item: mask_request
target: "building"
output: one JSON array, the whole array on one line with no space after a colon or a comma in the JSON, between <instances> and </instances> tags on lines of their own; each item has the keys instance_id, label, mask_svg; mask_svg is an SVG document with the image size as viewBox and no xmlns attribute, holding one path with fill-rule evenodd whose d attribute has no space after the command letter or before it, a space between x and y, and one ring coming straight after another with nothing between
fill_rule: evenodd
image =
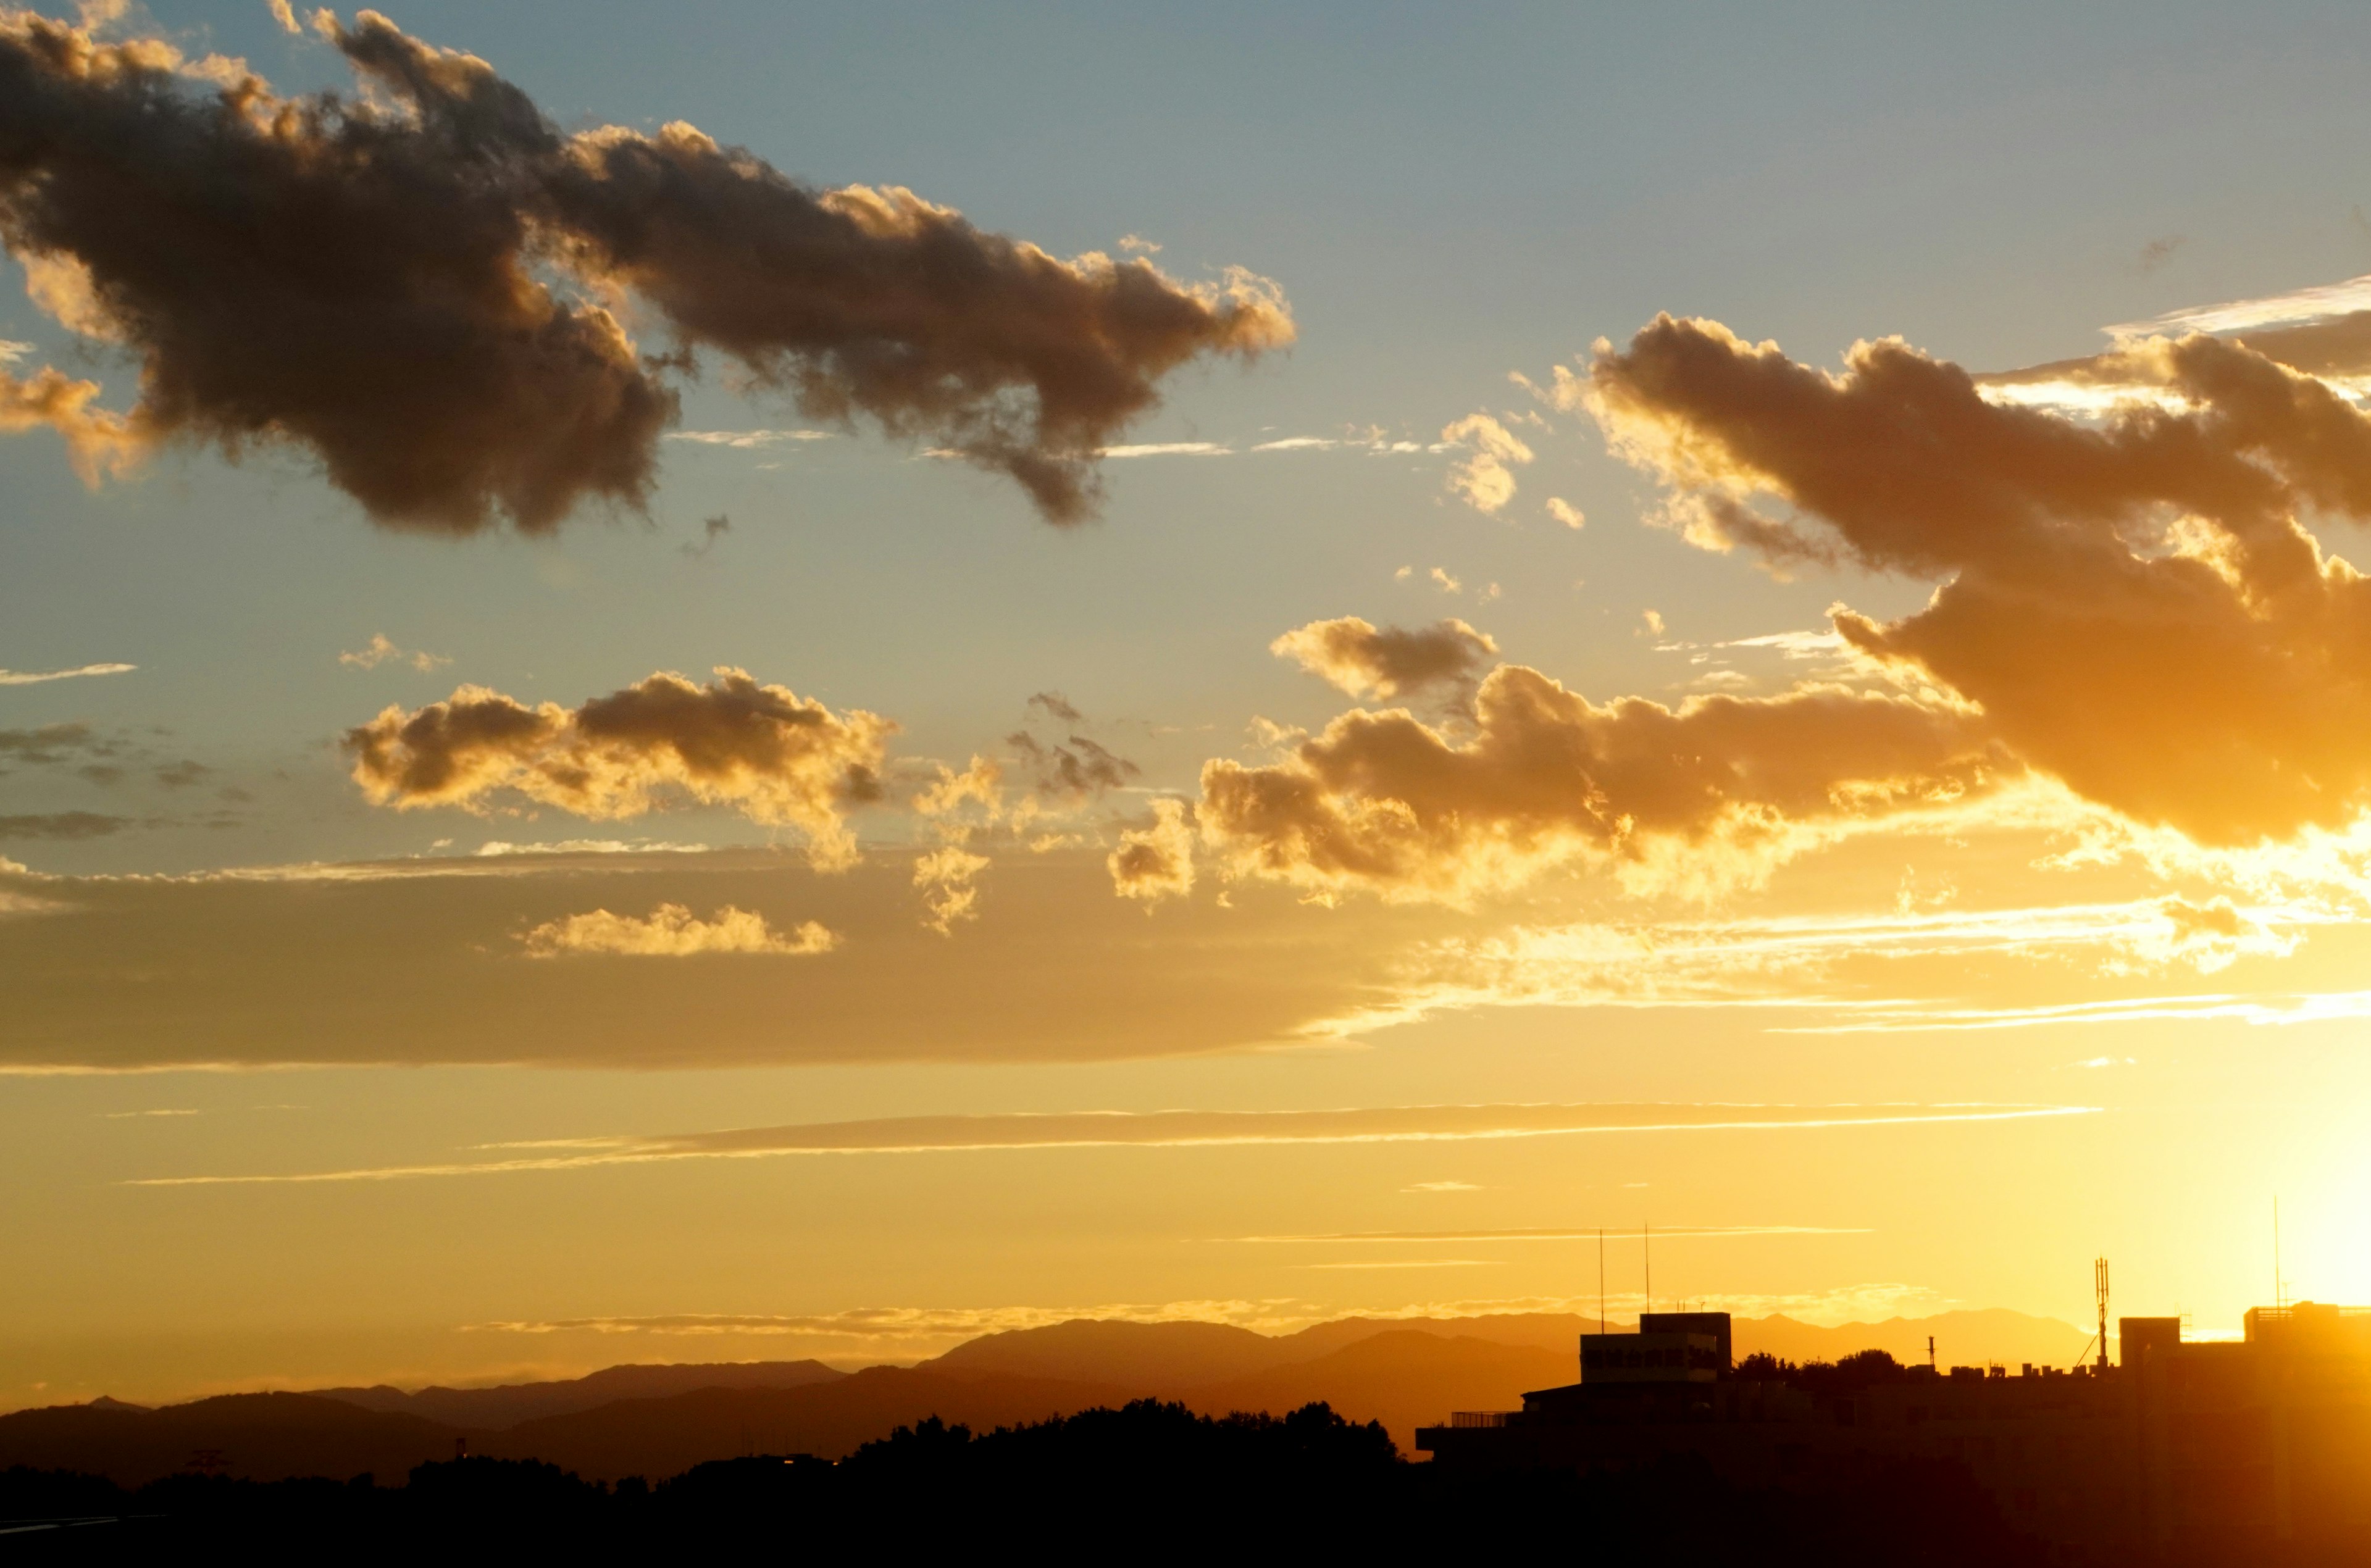
<instances>
[{"instance_id":1,"label":"building","mask_svg":"<svg viewBox=\"0 0 2371 1568\"><path fill-rule=\"evenodd\" d=\"M1526 1393L1521 1412L1463 1412L1417 1434L1417 1446L1443 1466L1616 1471L1686 1454L1741 1487L1814 1487L1845 1482L1902 1458L1940 1459L1962 1464L2014 1526L2047 1542L2064 1562L2200 1564L2279 1561L2371 1564L2371 1310L2305 1303L2249 1312L2244 1342L2186 1341L2179 1318L2122 1318L2118 1366L2071 1368L1879 1366L1739 1372L1731 1362L1726 1314L1645 1314L1637 1334L1582 1335L1579 1383Z\"/></svg>"}]
</instances>

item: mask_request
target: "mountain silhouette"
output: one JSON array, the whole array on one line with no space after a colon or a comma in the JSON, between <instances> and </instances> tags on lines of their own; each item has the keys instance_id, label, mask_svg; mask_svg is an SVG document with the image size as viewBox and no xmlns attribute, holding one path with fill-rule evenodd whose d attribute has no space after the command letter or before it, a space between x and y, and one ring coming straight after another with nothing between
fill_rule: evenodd
<instances>
[{"instance_id":1,"label":"mountain silhouette","mask_svg":"<svg viewBox=\"0 0 2371 1568\"><path fill-rule=\"evenodd\" d=\"M16 1465L102 1475L130 1487L198 1467L261 1482L318 1475L341 1480L365 1472L394 1482L422 1462L454 1458L457 1440L477 1436L452 1426L407 1413L369 1411L338 1400L290 1393L230 1394L151 1410L112 1402L19 1411L0 1417L0 1471Z\"/></svg>"},{"instance_id":2,"label":"mountain silhouette","mask_svg":"<svg viewBox=\"0 0 2371 1568\"><path fill-rule=\"evenodd\" d=\"M592 1409L621 1400L659 1398L706 1389L792 1388L839 1379L848 1374L812 1359L788 1362L620 1365L573 1379L463 1389L434 1386L410 1392L388 1386L326 1389L308 1392L370 1409L409 1413L462 1427L501 1430L531 1420Z\"/></svg>"},{"instance_id":3,"label":"mountain silhouette","mask_svg":"<svg viewBox=\"0 0 2371 1568\"><path fill-rule=\"evenodd\" d=\"M895 1430L933 1417L981 1432L1128 1401L1129 1389L1113 1385L992 1376L961 1378L926 1370L873 1367L836 1380L791 1389L709 1389L665 1398L619 1401L590 1411L533 1421L485 1437L483 1452L500 1457L541 1459L590 1479L613 1480L631 1474L655 1479L681 1472L702 1461L758 1454L806 1454L836 1459Z\"/></svg>"},{"instance_id":4,"label":"mountain silhouette","mask_svg":"<svg viewBox=\"0 0 2371 1568\"><path fill-rule=\"evenodd\" d=\"M1381 1421L1402 1452L1412 1452L1415 1427L1440 1424L1452 1409L1520 1409L1523 1391L1570 1382L1577 1377L1576 1353L1412 1330L1396 1330L1370 1336L1331 1354L1187 1390L1183 1399L1190 1408L1214 1415L1235 1411L1281 1412L1320 1401L1351 1422Z\"/></svg>"},{"instance_id":5,"label":"mountain silhouette","mask_svg":"<svg viewBox=\"0 0 2371 1568\"><path fill-rule=\"evenodd\" d=\"M1048 1326L989 1334L968 1342L916 1369L967 1378L991 1375L1102 1382L1135 1388L1149 1396L1243 1376L1323 1353L1301 1347L1298 1336L1271 1337L1232 1325L1194 1321L1147 1322L1105 1320L1074 1320Z\"/></svg>"},{"instance_id":6,"label":"mountain silhouette","mask_svg":"<svg viewBox=\"0 0 2371 1568\"><path fill-rule=\"evenodd\" d=\"M1080 1320L980 1337L917 1367L876 1366L849 1375L815 1362L618 1366L577 1379L472 1389L365 1388L224 1396L150 1410L111 1400L0 1415L0 1470L12 1464L97 1473L132 1486L195 1467L257 1480L373 1472L389 1481L426 1459L450 1458L463 1441L471 1454L547 1461L591 1479L666 1478L702 1462L768 1452L834 1458L931 1416L980 1432L1146 1398L1175 1401L1198 1412L1288 1412L1318 1401L1354 1422L1380 1421L1405 1451L1416 1428L1459 1410L1514 1409L1524 1392L1576 1380L1578 1334L1597 1325L1580 1315L1535 1313L1432 1319L1344 1319L1277 1337L1221 1323ZM1777 1316L1734 1321L1736 1355L1765 1351L1798 1364L1880 1348L1904 1362L1924 1362L1930 1333L1941 1364L2070 1364L2086 1336L2063 1322L1994 1309L1824 1328Z\"/></svg>"}]
</instances>

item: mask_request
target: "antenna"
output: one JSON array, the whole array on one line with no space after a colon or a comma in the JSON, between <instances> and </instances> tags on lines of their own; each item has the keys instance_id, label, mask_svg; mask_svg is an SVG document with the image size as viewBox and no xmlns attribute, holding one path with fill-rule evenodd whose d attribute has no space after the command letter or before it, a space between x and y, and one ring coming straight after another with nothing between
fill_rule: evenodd
<instances>
[{"instance_id":1,"label":"antenna","mask_svg":"<svg viewBox=\"0 0 2371 1568\"><path fill-rule=\"evenodd\" d=\"M2109 1363L2106 1339L2110 1294L2110 1274L2108 1261L2104 1257L2095 1260L2095 1285L2099 1320L2098 1341L2098 1369L2103 1375L2108 1370Z\"/></svg>"},{"instance_id":2,"label":"antenna","mask_svg":"<svg viewBox=\"0 0 2371 1568\"><path fill-rule=\"evenodd\" d=\"M1929 1334L1926 1344L1930 1372L1936 1370L1936 1347L1934 1335Z\"/></svg>"}]
</instances>

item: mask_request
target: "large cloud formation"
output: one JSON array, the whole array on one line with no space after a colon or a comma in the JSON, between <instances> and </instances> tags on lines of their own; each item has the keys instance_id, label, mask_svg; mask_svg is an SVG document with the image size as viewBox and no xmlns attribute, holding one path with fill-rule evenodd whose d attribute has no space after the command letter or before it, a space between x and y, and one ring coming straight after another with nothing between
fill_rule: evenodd
<instances>
[{"instance_id":1,"label":"large cloud formation","mask_svg":"<svg viewBox=\"0 0 2371 1568\"><path fill-rule=\"evenodd\" d=\"M1520 882L1546 864L1590 860L1660 878L1672 869L1671 849L1690 850L1682 880L1717 882L1750 876L1803 824L1840 825L1868 816L1964 798L2016 770L1958 707L1896 694L1817 686L1770 698L1694 698L1676 709L1634 697L1600 707L1536 671L1510 663L1493 670L1476 691L1470 733L1461 738L1400 709L1346 713L1275 764L1206 763L1198 813L1202 836L1231 872L1288 882L1322 894L1359 886L1399 897L1456 897Z\"/></svg>"},{"instance_id":2,"label":"large cloud formation","mask_svg":"<svg viewBox=\"0 0 2371 1568\"><path fill-rule=\"evenodd\" d=\"M1094 508L1096 451L1156 402L1162 377L1203 354L1251 358L1292 338L1290 316L1272 284L1237 271L1217 285L1180 284L1142 258L1060 259L897 189L816 191L680 122L648 135L613 126L567 134L482 60L422 43L367 10L348 28L321 13L318 25L363 80L364 95L280 98L238 61L189 61L155 38L115 41L26 12L0 15L0 240L26 268L34 300L65 327L136 356L142 391L128 412L96 407L97 386L49 369L0 380L0 430L55 427L87 479L172 440L214 444L234 458L257 444L289 443L318 456L330 479L385 525L467 535L498 523L545 532L588 499L641 506L653 485L660 434L677 414L670 374L711 350L821 420L872 419L894 437L926 440L1019 481L1048 520L1071 523ZM664 360L640 354L619 308L653 315L679 348Z\"/></svg>"},{"instance_id":3,"label":"large cloud formation","mask_svg":"<svg viewBox=\"0 0 2371 1568\"><path fill-rule=\"evenodd\" d=\"M741 670L721 666L706 686L665 672L570 710L549 702L529 707L490 688L464 685L449 698L410 712L395 705L344 736L355 780L374 802L401 809L448 806L481 811L506 791L591 819L625 819L654 809L671 790L703 803L731 805L757 822L800 829L818 867L842 867L854 860L857 847L842 813L848 806L877 800L885 744L896 725L861 709L839 713L780 686L761 686Z\"/></svg>"},{"instance_id":4,"label":"large cloud formation","mask_svg":"<svg viewBox=\"0 0 2371 1568\"><path fill-rule=\"evenodd\" d=\"M2300 516L2371 517L2371 421L2330 386L2241 345L2201 335L2124 342L2086 368L2101 383L2154 389L2088 421L1987 398L1969 373L1892 340L1856 345L1841 375L1791 362L1775 344L1749 344L1715 323L1660 318L1620 352L1602 348L1579 391L1619 452L1671 486L1678 521L1699 544L1750 549L1776 561L1834 559L1940 582L1925 608L1887 623L1839 609L1835 628L1861 652L1921 672L1981 709L1985 727L2018 755L2095 802L2209 845L2239 845L2351 822L2371 796L2371 587L2345 560L2326 555Z\"/></svg>"}]
</instances>

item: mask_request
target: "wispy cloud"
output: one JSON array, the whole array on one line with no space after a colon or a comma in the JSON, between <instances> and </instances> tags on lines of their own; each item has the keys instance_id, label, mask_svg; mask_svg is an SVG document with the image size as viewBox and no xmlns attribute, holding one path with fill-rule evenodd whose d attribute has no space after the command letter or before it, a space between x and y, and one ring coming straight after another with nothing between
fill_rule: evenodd
<instances>
[{"instance_id":1,"label":"wispy cloud","mask_svg":"<svg viewBox=\"0 0 2371 1568\"><path fill-rule=\"evenodd\" d=\"M365 646L359 650L341 651L337 659L340 664L370 671L389 661L399 661L422 673L431 673L452 663L451 658L419 650L406 650L398 646L382 633L375 633Z\"/></svg>"},{"instance_id":2,"label":"wispy cloud","mask_svg":"<svg viewBox=\"0 0 2371 1568\"><path fill-rule=\"evenodd\" d=\"M808 1314L687 1313L596 1316L480 1322L465 1326L466 1332L540 1336L580 1334L705 1339L742 1336L843 1343L850 1352L912 1356L934 1353L977 1335L1088 1320L1151 1323L1189 1321L1223 1323L1279 1336L1346 1315L1336 1304L1286 1296L1260 1299L1217 1299L1166 1302L973 1307L881 1307ZM1829 1326L1937 1312L1957 1304L1928 1286L1875 1281L1814 1293L1729 1295L1706 1297L1704 1305L1750 1318L1783 1313L1798 1321ZM1356 1316L1383 1322L1458 1319L1514 1314L1568 1314L1595 1319L1602 1299L1594 1293L1573 1297L1532 1296L1453 1298L1356 1309ZM1602 1299L1626 1324L1645 1303L1637 1293L1615 1291ZM1413 1260L1416 1266L1476 1267L1479 1260ZM1338 1263L1305 1266L1339 1269Z\"/></svg>"},{"instance_id":3,"label":"wispy cloud","mask_svg":"<svg viewBox=\"0 0 2371 1568\"><path fill-rule=\"evenodd\" d=\"M707 921L696 917L686 905L662 904L647 917L616 915L605 908L570 916L538 926L521 937L528 957L548 959L572 955L674 957L728 954L807 956L828 952L839 944L839 937L816 921L807 921L787 935L773 928L760 913L727 905Z\"/></svg>"},{"instance_id":4,"label":"wispy cloud","mask_svg":"<svg viewBox=\"0 0 2371 1568\"><path fill-rule=\"evenodd\" d=\"M2233 994L2148 997L2027 1007L1981 1008L1928 1007L1914 1005L1873 1006L1822 1025L1776 1027L1772 1033L1869 1033L2002 1030L2054 1025L2180 1021L2236 1020L2261 1027L2371 1019L2371 990L2361 991Z\"/></svg>"},{"instance_id":5,"label":"wispy cloud","mask_svg":"<svg viewBox=\"0 0 2371 1568\"><path fill-rule=\"evenodd\" d=\"M0 686L22 686L73 678L109 675L133 672L139 667L124 662L89 664L74 668L46 672L18 672L0 669Z\"/></svg>"},{"instance_id":6,"label":"wispy cloud","mask_svg":"<svg viewBox=\"0 0 2371 1568\"><path fill-rule=\"evenodd\" d=\"M1293 1266L1313 1270L1397 1270L1489 1266L1505 1266L1499 1260L1428 1259L1424 1260L1375 1260L1303 1263Z\"/></svg>"},{"instance_id":7,"label":"wispy cloud","mask_svg":"<svg viewBox=\"0 0 2371 1568\"><path fill-rule=\"evenodd\" d=\"M1639 1227L1626 1223L1615 1226L1349 1232L1250 1236L1232 1239L1246 1243L1381 1243L1573 1242L1637 1234ZM1650 1227L1655 1238L1725 1238L1775 1236L1818 1236L1869 1234L1869 1228L1780 1225L1767 1226L1657 1226Z\"/></svg>"},{"instance_id":8,"label":"wispy cloud","mask_svg":"<svg viewBox=\"0 0 2371 1568\"><path fill-rule=\"evenodd\" d=\"M2371 273L2339 282L2313 285L2280 294L2201 306L2185 307L2145 320L2124 323L2104 329L2109 336L2120 339L2194 332L2217 333L2273 326L2302 326L2371 308Z\"/></svg>"},{"instance_id":9,"label":"wispy cloud","mask_svg":"<svg viewBox=\"0 0 2371 1568\"><path fill-rule=\"evenodd\" d=\"M1125 459L1161 456L1209 456L1232 455L1233 449L1227 444L1204 441L1179 442L1126 444L1103 448L1097 455L1109 459Z\"/></svg>"},{"instance_id":10,"label":"wispy cloud","mask_svg":"<svg viewBox=\"0 0 2371 1568\"><path fill-rule=\"evenodd\" d=\"M314 1172L156 1177L126 1183L145 1186L342 1182L545 1171L697 1159L1070 1148L1187 1147L1498 1140L1562 1136L1803 1130L2005 1120L2086 1114L2097 1108L2051 1105L1856 1105L1818 1106L1647 1103L1452 1105L1275 1112L1105 1112L919 1116L568 1142L569 1151L498 1160L387 1166Z\"/></svg>"},{"instance_id":11,"label":"wispy cloud","mask_svg":"<svg viewBox=\"0 0 2371 1568\"><path fill-rule=\"evenodd\" d=\"M809 429L759 429L738 431L709 430L680 430L667 432L664 439L697 444L739 449L764 448L786 443L804 443L835 439L835 432Z\"/></svg>"}]
</instances>

